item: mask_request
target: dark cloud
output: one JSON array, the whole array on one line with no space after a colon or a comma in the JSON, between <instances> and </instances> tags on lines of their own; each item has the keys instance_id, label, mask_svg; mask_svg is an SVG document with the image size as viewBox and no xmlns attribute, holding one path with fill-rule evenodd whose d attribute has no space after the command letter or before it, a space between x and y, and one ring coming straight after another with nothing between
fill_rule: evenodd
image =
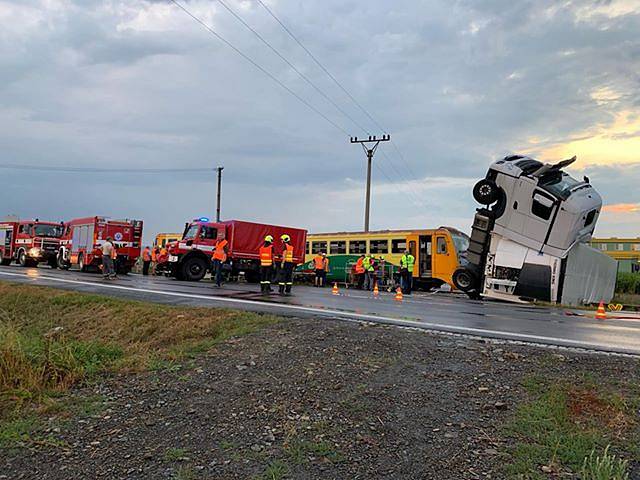
<instances>
[{"instance_id":1,"label":"dark cloud","mask_svg":"<svg viewBox=\"0 0 640 480\"><path fill-rule=\"evenodd\" d=\"M225 166L225 215L294 223L324 230L361 226L365 156L348 139L165 0L17 1L0 1L0 16L8 26L0 36L0 147L10 163L128 167ZM620 7L621 2L488 0L363 2L277 0L268 3L393 137L405 160L387 143L375 160L382 172L374 169L373 225L380 227L422 226L447 223L467 229L474 207L468 188L495 157L527 146L533 136L551 145L583 132L594 125L611 123L619 110L637 112L640 63L640 15ZM18 215L56 218L97 213L145 217L151 230L179 228L185 218L213 211L213 182L206 178L147 175L45 175L3 171L6 186L0 194L2 208ZM355 136L365 133L329 104L215 2L194 0L184 4L335 122ZM380 133L378 126L359 110L278 26L256 1L227 2L371 133ZM623 191L615 186L621 170L617 167L600 167L590 175L607 200L625 201ZM596 102L592 91L606 87L620 95L615 102ZM464 178L464 183L428 186L424 178ZM47 198L52 184L57 189L54 201ZM400 178L419 182L409 187Z\"/></svg>"}]
</instances>

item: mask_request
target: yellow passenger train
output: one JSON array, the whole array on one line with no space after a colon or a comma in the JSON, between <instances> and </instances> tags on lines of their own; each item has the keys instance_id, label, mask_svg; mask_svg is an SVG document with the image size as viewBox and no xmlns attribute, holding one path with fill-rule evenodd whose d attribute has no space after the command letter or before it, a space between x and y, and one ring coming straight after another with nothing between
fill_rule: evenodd
<instances>
[{"instance_id":1,"label":"yellow passenger train","mask_svg":"<svg viewBox=\"0 0 640 480\"><path fill-rule=\"evenodd\" d=\"M415 259L413 275L416 287L429 288L447 283L453 287L452 274L465 261L463 255L468 246L469 237L455 228L447 227L440 227L436 229L412 230L389 230L365 232L345 232L308 234L305 263L299 271L312 269L312 258L319 253L326 253L329 258L329 266L328 281L349 281L352 277L353 267L360 255L367 254L383 261L385 276L391 279L399 267L401 258L406 249L410 250Z\"/></svg>"},{"instance_id":2,"label":"yellow passenger train","mask_svg":"<svg viewBox=\"0 0 640 480\"><path fill-rule=\"evenodd\" d=\"M158 246L160 248L165 248L168 243L175 242L182 239L183 233L160 233L156 235L154 242L154 246Z\"/></svg>"}]
</instances>

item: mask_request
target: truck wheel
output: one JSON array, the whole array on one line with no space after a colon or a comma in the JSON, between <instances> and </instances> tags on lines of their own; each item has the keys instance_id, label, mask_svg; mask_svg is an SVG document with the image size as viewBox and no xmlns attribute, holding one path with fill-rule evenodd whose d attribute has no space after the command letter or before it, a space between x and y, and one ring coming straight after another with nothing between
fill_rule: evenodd
<instances>
[{"instance_id":1,"label":"truck wheel","mask_svg":"<svg viewBox=\"0 0 640 480\"><path fill-rule=\"evenodd\" d=\"M23 267L28 267L29 265L28 259L25 250L20 250L18 254L17 261L18 264Z\"/></svg>"},{"instance_id":2,"label":"truck wheel","mask_svg":"<svg viewBox=\"0 0 640 480\"><path fill-rule=\"evenodd\" d=\"M48 260L48 265L53 269L57 269L57 257L53 257Z\"/></svg>"},{"instance_id":3,"label":"truck wheel","mask_svg":"<svg viewBox=\"0 0 640 480\"><path fill-rule=\"evenodd\" d=\"M82 254L80 254L78 258L78 262L79 268L81 272L85 272L87 271L87 267L84 262L84 255Z\"/></svg>"},{"instance_id":4,"label":"truck wheel","mask_svg":"<svg viewBox=\"0 0 640 480\"><path fill-rule=\"evenodd\" d=\"M487 179L483 179L476 183L473 189L473 196L476 201L481 204L485 205L489 205L495 202L498 198L498 189L497 185L492 181Z\"/></svg>"},{"instance_id":5,"label":"truck wheel","mask_svg":"<svg viewBox=\"0 0 640 480\"><path fill-rule=\"evenodd\" d=\"M11 261L11 260L10 256L9 258L5 257L2 251L0 251L0 264L4 266L6 266L10 265Z\"/></svg>"},{"instance_id":6,"label":"truck wheel","mask_svg":"<svg viewBox=\"0 0 640 480\"><path fill-rule=\"evenodd\" d=\"M63 270L67 270L71 267L70 266L66 261L65 263L64 257L62 252L63 251L59 252L56 258L58 268Z\"/></svg>"},{"instance_id":7,"label":"truck wheel","mask_svg":"<svg viewBox=\"0 0 640 480\"><path fill-rule=\"evenodd\" d=\"M208 266L204 259L197 257L193 256L193 257L188 258L183 262L182 269L182 273L185 280L190 281L200 281L205 276Z\"/></svg>"},{"instance_id":8,"label":"truck wheel","mask_svg":"<svg viewBox=\"0 0 640 480\"><path fill-rule=\"evenodd\" d=\"M470 270L466 268L458 268L453 274L452 280L455 286L460 290L466 293L477 288L477 278L475 274Z\"/></svg>"}]
</instances>

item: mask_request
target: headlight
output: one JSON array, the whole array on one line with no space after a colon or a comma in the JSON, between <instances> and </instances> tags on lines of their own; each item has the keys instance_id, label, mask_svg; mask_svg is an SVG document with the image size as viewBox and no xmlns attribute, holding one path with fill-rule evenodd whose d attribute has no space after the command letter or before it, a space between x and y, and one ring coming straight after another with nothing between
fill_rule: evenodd
<instances>
[{"instance_id":1,"label":"headlight","mask_svg":"<svg viewBox=\"0 0 640 480\"><path fill-rule=\"evenodd\" d=\"M37 257L41 255L41 249L36 247L32 247L34 248L29 249L28 254L29 256L33 257Z\"/></svg>"}]
</instances>

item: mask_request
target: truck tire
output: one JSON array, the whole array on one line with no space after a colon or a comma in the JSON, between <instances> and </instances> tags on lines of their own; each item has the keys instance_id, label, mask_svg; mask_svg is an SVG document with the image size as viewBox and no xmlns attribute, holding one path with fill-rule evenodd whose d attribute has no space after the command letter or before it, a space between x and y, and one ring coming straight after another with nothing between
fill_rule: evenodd
<instances>
[{"instance_id":1,"label":"truck tire","mask_svg":"<svg viewBox=\"0 0 640 480\"><path fill-rule=\"evenodd\" d=\"M473 189L473 196L476 201L481 204L485 205L489 205L495 202L498 198L498 187L493 180L483 179L476 183Z\"/></svg>"},{"instance_id":2,"label":"truck tire","mask_svg":"<svg viewBox=\"0 0 640 480\"><path fill-rule=\"evenodd\" d=\"M53 269L57 269L57 257L50 257L48 261L48 265Z\"/></svg>"},{"instance_id":3,"label":"truck tire","mask_svg":"<svg viewBox=\"0 0 640 480\"><path fill-rule=\"evenodd\" d=\"M474 290L477 290L478 285L478 281L477 277L474 272L466 268L458 268L453 274L452 279L455 286L460 290L466 293L468 293Z\"/></svg>"},{"instance_id":4,"label":"truck tire","mask_svg":"<svg viewBox=\"0 0 640 480\"><path fill-rule=\"evenodd\" d=\"M26 253L26 250L22 249L18 252L18 256L17 261L20 266L25 267L33 267L38 265L34 262L30 259L28 257Z\"/></svg>"},{"instance_id":5,"label":"truck tire","mask_svg":"<svg viewBox=\"0 0 640 480\"><path fill-rule=\"evenodd\" d=\"M192 256L185 259L183 263L181 268L182 276L185 280L190 281L200 281L205 275L208 267L207 263L204 259L197 256Z\"/></svg>"},{"instance_id":6,"label":"truck tire","mask_svg":"<svg viewBox=\"0 0 640 480\"><path fill-rule=\"evenodd\" d=\"M0 265L6 266L10 265L11 261L11 259L10 257L6 258L1 250L0 253Z\"/></svg>"},{"instance_id":7,"label":"truck tire","mask_svg":"<svg viewBox=\"0 0 640 480\"><path fill-rule=\"evenodd\" d=\"M62 251L60 251L57 256L56 259L58 268L63 270L67 270L70 268L70 264L64 260L64 256Z\"/></svg>"},{"instance_id":8,"label":"truck tire","mask_svg":"<svg viewBox=\"0 0 640 480\"><path fill-rule=\"evenodd\" d=\"M81 272L85 272L87 271L87 267L84 262L84 255L81 253L78 258L78 262L79 268Z\"/></svg>"}]
</instances>

